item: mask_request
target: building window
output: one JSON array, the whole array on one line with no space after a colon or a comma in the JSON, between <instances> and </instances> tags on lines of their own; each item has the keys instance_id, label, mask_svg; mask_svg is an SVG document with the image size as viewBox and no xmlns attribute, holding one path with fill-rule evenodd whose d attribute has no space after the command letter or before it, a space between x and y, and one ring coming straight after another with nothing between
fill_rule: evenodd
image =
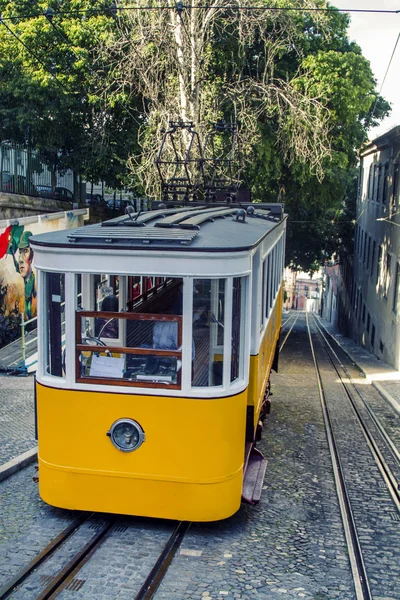
<instances>
[{"instance_id":1,"label":"building window","mask_svg":"<svg viewBox=\"0 0 400 600\"><path fill-rule=\"evenodd\" d=\"M373 173L374 175L373 169L373 165L371 164L369 168L368 183L368 199L372 199L373 195Z\"/></svg>"},{"instance_id":2,"label":"building window","mask_svg":"<svg viewBox=\"0 0 400 600\"><path fill-rule=\"evenodd\" d=\"M366 262L366 269L369 270L370 259L371 247L371 238L372 237L368 236L367 257Z\"/></svg>"},{"instance_id":3,"label":"building window","mask_svg":"<svg viewBox=\"0 0 400 600\"><path fill-rule=\"evenodd\" d=\"M372 251L371 264L371 268L370 272L372 278L373 275L373 271L375 262L376 246L376 241L373 241L372 246Z\"/></svg>"},{"instance_id":4,"label":"building window","mask_svg":"<svg viewBox=\"0 0 400 600\"><path fill-rule=\"evenodd\" d=\"M363 197L364 179L364 167L362 166L359 173L359 177L358 196L359 200L363 201Z\"/></svg>"},{"instance_id":5,"label":"building window","mask_svg":"<svg viewBox=\"0 0 400 600\"><path fill-rule=\"evenodd\" d=\"M354 251L357 256L359 249L359 234L360 230L358 225L356 225L355 228L355 244Z\"/></svg>"},{"instance_id":6,"label":"building window","mask_svg":"<svg viewBox=\"0 0 400 600\"><path fill-rule=\"evenodd\" d=\"M388 163L385 163L384 168L383 174L382 197L382 202L385 204L387 200L388 192L388 175L389 167Z\"/></svg>"},{"instance_id":7,"label":"building window","mask_svg":"<svg viewBox=\"0 0 400 600\"><path fill-rule=\"evenodd\" d=\"M396 264L395 287L394 285L393 309L394 313L397 314L398 310L399 289L400 283L400 265L398 261Z\"/></svg>"},{"instance_id":8,"label":"building window","mask_svg":"<svg viewBox=\"0 0 400 600\"><path fill-rule=\"evenodd\" d=\"M375 165L374 169L373 188L373 200L379 202L379 190L381 175L381 166L379 165Z\"/></svg>"},{"instance_id":9,"label":"building window","mask_svg":"<svg viewBox=\"0 0 400 600\"><path fill-rule=\"evenodd\" d=\"M365 231L364 236L363 253L363 259L362 261L364 265L366 261L367 239L367 235Z\"/></svg>"},{"instance_id":10,"label":"building window","mask_svg":"<svg viewBox=\"0 0 400 600\"><path fill-rule=\"evenodd\" d=\"M398 200L399 178L399 165L400 164L396 163L393 166L393 175L392 196L392 204L395 206Z\"/></svg>"},{"instance_id":11,"label":"building window","mask_svg":"<svg viewBox=\"0 0 400 600\"><path fill-rule=\"evenodd\" d=\"M383 246L379 245L378 254L377 266L376 275L376 284L377 286L380 279L382 262L382 247Z\"/></svg>"},{"instance_id":12,"label":"building window","mask_svg":"<svg viewBox=\"0 0 400 600\"><path fill-rule=\"evenodd\" d=\"M391 255L387 252L386 259L385 269L384 282L384 298L387 299L388 297L389 290L390 286L390 281L391 259Z\"/></svg>"}]
</instances>

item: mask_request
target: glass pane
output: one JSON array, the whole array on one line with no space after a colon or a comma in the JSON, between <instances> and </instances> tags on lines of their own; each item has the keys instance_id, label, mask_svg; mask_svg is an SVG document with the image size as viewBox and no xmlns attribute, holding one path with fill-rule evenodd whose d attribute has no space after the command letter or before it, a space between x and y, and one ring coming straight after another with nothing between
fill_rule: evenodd
<instances>
[{"instance_id":1,"label":"glass pane","mask_svg":"<svg viewBox=\"0 0 400 600\"><path fill-rule=\"evenodd\" d=\"M193 387L222 386L223 374L224 305L225 301L225 279L218 280L196 279L194 283L193 300L193 333L192 352L193 356L192 367L192 383Z\"/></svg>"},{"instance_id":2,"label":"glass pane","mask_svg":"<svg viewBox=\"0 0 400 600\"><path fill-rule=\"evenodd\" d=\"M46 367L46 372L52 376L63 377L65 369L64 351L65 337L65 277L64 273L47 273L46 277L47 291L47 312L48 334L48 341Z\"/></svg>"},{"instance_id":3,"label":"glass pane","mask_svg":"<svg viewBox=\"0 0 400 600\"><path fill-rule=\"evenodd\" d=\"M160 315L141 313L111 313L104 326L104 312L97 316L91 311L76 311L78 336L76 354L78 380L89 378L104 379L104 383L113 383L113 380L122 379L129 385L128 381L141 385L168 384L180 385L182 330L182 317L177 315ZM124 338L116 343L107 340L107 327L111 327L124 332ZM98 334L92 335L92 326ZM91 328L86 328L89 322Z\"/></svg>"},{"instance_id":4,"label":"glass pane","mask_svg":"<svg viewBox=\"0 0 400 600\"><path fill-rule=\"evenodd\" d=\"M127 306L130 311L151 314L171 314L182 315L183 297L183 280L182 278L140 277L128 277L128 299Z\"/></svg>"},{"instance_id":5,"label":"glass pane","mask_svg":"<svg viewBox=\"0 0 400 600\"><path fill-rule=\"evenodd\" d=\"M181 361L176 357L168 357L148 355L140 355L112 352L108 350L100 348L98 352L93 350L81 351L79 358L81 378L91 378L108 380L123 379L127 384L129 380L138 384L146 383L144 384L177 384Z\"/></svg>"},{"instance_id":6,"label":"glass pane","mask_svg":"<svg viewBox=\"0 0 400 600\"><path fill-rule=\"evenodd\" d=\"M97 312L118 312L119 308L119 277L114 275L98 274L93 276L94 286L94 310ZM87 334L97 337L102 337L114 339L119 339L119 334L118 321L114 319L104 317L100 319L95 319L96 323L90 322L90 333L88 330ZM89 308L89 297L87 300L88 306L84 308Z\"/></svg>"},{"instance_id":7,"label":"glass pane","mask_svg":"<svg viewBox=\"0 0 400 600\"><path fill-rule=\"evenodd\" d=\"M76 275L76 295L77 293L76 302L76 308L81 309L83 309L82 292L82 276L80 275Z\"/></svg>"},{"instance_id":8,"label":"glass pane","mask_svg":"<svg viewBox=\"0 0 400 600\"><path fill-rule=\"evenodd\" d=\"M268 308L267 304L268 304L267 298L268 294L266 279L267 260L264 260L262 264L262 276L261 299L261 305L260 326L260 330L262 329L264 321L264 316L268 317Z\"/></svg>"},{"instance_id":9,"label":"glass pane","mask_svg":"<svg viewBox=\"0 0 400 600\"><path fill-rule=\"evenodd\" d=\"M233 278L233 299L232 322L232 348L231 357L232 355L231 364L231 383L240 377L240 362L241 340L242 303L242 282L241 278Z\"/></svg>"}]
</instances>

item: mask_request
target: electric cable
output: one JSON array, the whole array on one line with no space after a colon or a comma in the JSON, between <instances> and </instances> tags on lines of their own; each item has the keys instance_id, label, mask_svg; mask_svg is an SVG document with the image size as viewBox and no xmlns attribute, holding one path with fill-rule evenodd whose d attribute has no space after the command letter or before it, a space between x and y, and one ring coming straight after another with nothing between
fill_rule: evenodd
<instances>
[{"instance_id":1,"label":"electric cable","mask_svg":"<svg viewBox=\"0 0 400 600\"><path fill-rule=\"evenodd\" d=\"M400 37L400 32L399 32L388 64L379 92L376 98L372 112L370 117L369 120L371 122L373 118L377 104L378 99L381 94L385 81L387 76L394 56Z\"/></svg>"},{"instance_id":2,"label":"electric cable","mask_svg":"<svg viewBox=\"0 0 400 600\"><path fill-rule=\"evenodd\" d=\"M36 53L31 50L17 34L5 23L3 19L0 19L0 24L4 25L4 26L14 38L16 38L19 43L27 50L29 54L33 56L37 62L41 65L48 74L50 74L54 81L59 85L66 91L69 93L73 93L53 74L42 60L38 57Z\"/></svg>"},{"instance_id":3,"label":"electric cable","mask_svg":"<svg viewBox=\"0 0 400 600\"><path fill-rule=\"evenodd\" d=\"M231 4L223 5L205 5L196 6L183 4L181 9L197 10L222 9L226 10L247 11L252 11L295 12L313 12L336 13L387 14L399 14L400 10L384 9L348 9L332 7L321 8L319 7L280 7L258 6L241 6ZM79 16L98 15L110 13L110 7L104 7L102 8L92 8L88 10L58 11L54 11L54 16L67 17ZM177 10L176 5L159 5L157 6L117 6L114 12L121 11L146 10L146 11L163 10ZM25 20L41 17L44 13L17 15L2 17L2 20Z\"/></svg>"}]
</instances>

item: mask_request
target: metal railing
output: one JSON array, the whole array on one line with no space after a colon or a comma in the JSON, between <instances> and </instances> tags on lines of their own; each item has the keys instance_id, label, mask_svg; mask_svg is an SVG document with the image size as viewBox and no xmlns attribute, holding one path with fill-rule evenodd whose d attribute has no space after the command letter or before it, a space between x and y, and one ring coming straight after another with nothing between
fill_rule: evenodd
<instances>
[{"instance_id":1,"label":"metal railing","mask_svg":"<svg viewBox=\"0 0 400 600\"><path fill-rule=\"evenodd\" d=\"M10 193L23 194L33 196L54 198L55 199L64 199L57 187L68 190L72 192L73 188L73 173L69 170L62 177L57 173L52 173L51 169L43 162L38 151L26 146L9 141L2 141L0 144L0 191Z\"/></svg>"},{"instance_id":2,"label":"metal railing","mask_svg":"<svg viewBox=\"0 0 400 600\"><path fill-rule=\"evenodd\" d=\"M21 367L23 370L27 370L26 357L26 347L36 342L37 343L38 336L34 337L28 341L26 341L26 333L25 328L32 323L37 321L37 317L33 317L32 319L25 321L24 317L24 313L21 313L21 325L20 323L21 331L21 350L22 356L21 363Z\"/></svg>"}]
</instances>

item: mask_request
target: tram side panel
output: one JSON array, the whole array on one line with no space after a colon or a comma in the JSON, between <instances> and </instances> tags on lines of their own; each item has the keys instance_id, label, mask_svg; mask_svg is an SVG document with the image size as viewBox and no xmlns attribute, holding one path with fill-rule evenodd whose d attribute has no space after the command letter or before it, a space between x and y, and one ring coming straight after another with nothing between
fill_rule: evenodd
<instances>
[{"instance_id":1,"label":"tram side panel","mask_svg":"<svg viewBox=\"0 0 400 600\"><path fill-rule=\"evenodd\" d=\"M243 446L238 440L244 440L247 393L220 399L200 399L148 396L88 391L55 390L38 384L37 393L39 420L39 436L40 496L49 504L64 508L199 521L219 520L234 514L240 507L243 476ZM112 445L107 434L113 422L122 417L131 418L141 424L145 434L145 441L136 452L121 452Z\"/></svg>"},{"instance_id":2,"label":"tram side panel","mask_svg":"<svg viewBox=\"0 0 400 600\"><path fill-rule=\"evenodd\" d=\"M249 418L253 417L253 435L255 435L256 428L260 418L260 414L275 355L280 333L282 317L282 306L283 292L282 287L279 291L273 308L269 317L268 323L263 336L260 342L259 353L255 356L250 356L250 364L248 396Z\"/></svg>"}]
</instances>

